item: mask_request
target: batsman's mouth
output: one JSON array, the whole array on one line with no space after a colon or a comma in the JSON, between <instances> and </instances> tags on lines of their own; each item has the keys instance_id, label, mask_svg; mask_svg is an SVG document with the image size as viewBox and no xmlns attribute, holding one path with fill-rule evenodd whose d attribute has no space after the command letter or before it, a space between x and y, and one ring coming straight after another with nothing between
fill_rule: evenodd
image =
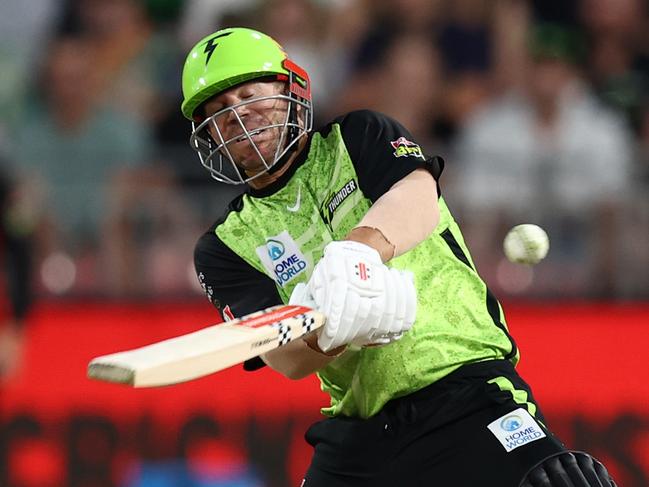
<instances>
[{"instance_id":1,"label":"batsman's mouth","mask_svg":"<svg viewBox=\"0 0 649 487\"><path fill-rule=\"evenodd\" d=\"M247 141L249 136L253 141L261 138L259 136L267 130L266 128L262 128L260 129L256 129L248 132L248 134L242 134L233 140L232 143L237 144L243 141Z\"/></svg>"}]
</instances>

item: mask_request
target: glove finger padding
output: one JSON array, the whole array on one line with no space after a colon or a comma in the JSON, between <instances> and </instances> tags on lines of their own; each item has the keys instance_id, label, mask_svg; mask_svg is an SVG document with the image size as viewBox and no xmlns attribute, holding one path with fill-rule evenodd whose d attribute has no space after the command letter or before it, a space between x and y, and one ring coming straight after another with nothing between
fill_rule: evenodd
<instances>
[{"instance_id":1,"label":"glove finger padding","mask_svg":"<svg viewBox=\"0 0 649 487\"><path fill-rule=\"evenodd\" d=\"M343 343L348 343L359 337L365 336L371 328L375 326L379 319L384 313L386 293L382 276L386 267L378 260L372 258L368 259L360 259L355 255L347 256L347 263L346 267L349 289L347 294L358 293L359 301L351 301L346 304L346 312L350 315L346 324L347 332L343 339ZM343 316L343 320L348 319Z\"/></svg>"},{"instance_id":2,"label":"glove finger padding","mask_svg":"<svg viewBox=\"0 0 649 487\"><path fill-rule=\"evenodd\" d=\"M346 290L348 288L341 282L340 285L335 287L335 291L327 294L325 304L321 308L327 317L327 321L322 332L319 337L318 344L323 351L328 351L336 347L341 337L347 331L342 328L347 322L343 323L343 318L348 298Z\"/></svg>"},{"instance_id":3,"label":"glove finger padding","mask_svg":"<svg viewBox=\"0 0 649 487\"><path fill-rule=\"evenodd\" d=\"M401 328L396 316L401 306L398 301L402 301L402 285L399 276L386 267L383 274L385 290L384 298L386 302L383 315L379 317L376 325L368 330L363 340L365 344L378 345L383 345L400 338L401 334Z\"/></svg>"},{"instance_id":4,"label":"glove finger padding","mask_svg":"<svg viewBox=\"0 0 649 487\"><path fill-rule=\"evenodd\" d=\"M363 306L368 305L368 298L363 298L358 295L358 293L352 290L346 293L345 298L344 310L340 320L338 332L332 341L331 348L336 348L336 347L347 343L356 336L361 324L359 322L359 318L357 314L361 306L361 302L364 302Z\"/></svg>"},{"instance_id":5,"label":"glove finger padding","mask_svg":"<svg viewBox=\"0 0 649 487\"><path fill-rule=\"evenodd\" d=\"M334 337L328 345L331 349L343 344L351 342L359 337L365 337L376 325L380 318L384 313L386 293L383 289L383 283L378 279L383 270L378 266L374 266L369 271L374 275L365 281L374 281L369 283L366 282L356 287L354 282L348 283L345 294L332 293L333 299L344 299L341 316L333 318L340 321Z\"/></svg>"},{"instance_id":6,"label":"glove finger padding","mask_svg":"<svg viewBox=\"0 0 649 487\"><path fill-rule=\"evenodd\" d=\"M377 307L376 299L382 299L382 297L372 298L360 298L356 315L356 326L353 334L351 333L346 336L348 344L358 337L362 337L367 335L367 331L373 326L370 316L370 312L372 309Z\"/></svg>"},{"instance_id":7,"label":"glove finger padding","mask_svg":"<svg viewBox=\"0 0 649 487\"><path fill-rule=\"evenodd\" d=\"M404 328L406 332L411 329L416 319L417 305L417 298L416 289L414 283L414 275L409 271L402 271L401 273L403 281L403 286L406 296L406 308L404 322Z\"/></svg>"},{"instance_id":8,"label":"glove finger padding","mask_svg":"<svg viewBox=\"0 0 649 487\"><path fill-rule=\"evenodd\" d=\"M347 290L347 286L345 275L344 262L336 260L323 261L316 268L308 284L318 290L314 295L319 308L327 317L327 322L320 337L325 336L332 340L338 333L344 309Z\"/></svg>"},{"instance_id":9,"label":"glove finger padding","mask_svg":"<svg viewBox=\"0 0 649 487\"><path fill-rule=\"evenodd\" d=\"M390 272L392 280L395 284L395 288L397 293L397 304L393 322L391 324L387 332L395 335L403 331L407 305L408 305L407 298L408 298L406 290L404 287L404 281L399 270L394 269L390 269Z\"/></svg>"},{"instance_id":10,"label":"glove finger padding","mask_svg":"<svg viewBox=\"0 0 649 487\"><path fill-rule=\"evenodd\" d=\"M377 306L382 308L383 284L380 278L383 265L376 250L366 245L349 241L341 241L328 243L323 257L316 266L309 282L308 287L318 307L327 317L327 323L319 337L318 344L323 351L328 351L353 340L367 324L369 315L383 314L381 310L372 310Z\"/></svg>"},{"instance_id":11,"label":"glove finger padding","mask_svg":"<svg viewBox=\"0 0 649 487\"><path fill-rule=\"evenodd\" d=\"M413 326L416 315L417 299L412 274L407 271L401 271L394 269L389 269L389 276L386 276L386 293L394 298L393 307L396 310L390 320L382 320L379 327L368 338L367 343L373 345L384 345L401 339L405 333Z\"/></svg>"},{"instance_id":12,"label":"glove finger padding","mask_svg":"<svg viewBox=\"0 0 649 487\"><path fill-rule=\"evenodd\" d=\"M377 251L366 245L357 242L342 241L330 243L326 246L323 257L316 266L307 287L319 310L327 316L327 323L319 337L318 344L323 351L327 351L347 343L363 344L372 343L383 344L400 339L404 332L412 327L416 314L416 293L413 282L412 274L389 268L383 264Z\"/></svg>"},{"instance_id":13,"label":"glove finger padding","mask_svg":"<svg viewBox=\"0 0 649 487\"><path fill-rule=\"evenodd\" d=\"M376 315L376 324L368 334L368 338L374 338L389 332L394 321L398 308L399 294L398 283L395 282L389 268L383 267L381 275L383 280L384 294L384 305L382 310L377 308L377 311L383 311Z\"/></svg>"}]
</instances>

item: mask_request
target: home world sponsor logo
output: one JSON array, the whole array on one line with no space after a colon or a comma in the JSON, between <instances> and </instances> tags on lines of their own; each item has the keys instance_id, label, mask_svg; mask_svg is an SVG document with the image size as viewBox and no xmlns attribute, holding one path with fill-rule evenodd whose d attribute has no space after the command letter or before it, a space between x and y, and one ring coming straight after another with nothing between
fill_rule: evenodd
<instances>
[{"instance_id":1,"label":"home world sponsor logo","mask_svg":"<svg viewBox=\"0 0 649 487\"><path fill-rule=\"evenodd\" d=\"M275 240L269 239L266 244L268 252L268 254L272 261L276 261L280 259L284 255L285 251L284 245L280 242Z\"/></svg>"},{"instance_id":2,"label":"home world sponsor logo","mask_svg":"<svg viewBox=\"0 0 649 487\"><path fill-rule=\"evenodd\" d=\"M351 179L339 190L335 193L326 201L321 210L322 216L324 220L327 224L330 224L335 211L339 208L342 203L358 189L358 185L354 179Z\"/></svg>"},{"instance_id":3,"label":"home world sponsor logo","mask_svg":"<svg viewBox=\"0 0 649 487\"><path fill-rule=\"evenodd\" d=\"M488 429L493 433L503 446L507 452L545 437L547 436L535 419L534 419L525 408L520 408L499 418L488 425Z\"/></svg>"},{"instance_id":4,"label":"home world sponsor logo","mask_svg":"<svg viewBox=\"0 0 649 487\"><path fill-rule=\"evenodd\" d=\"M509 415L502 420L500 425L503 430L508 431L514 431L518 429L522 426L522 420L519 416L515 415Z\"/></svg>"},{"instance_id":5,"label":"home world sponsor logo","mask_svg":"<svg viewBox=\"0 0 649 487\"><path fill-rule=\"evenodd\" d=\"M283 286L307 269L307 263L304 257L296 243L286 230L281 233L271 237L267 237L265 245L260 246L255 249L258 256L268 273L279 285Z\"/></svg>"},{"instance_id":6,"label":"home world sponsor logo","mask_svg":"<svg viewBox=\"0 0 649 487\"><path fill-rule=\"evenodd\" d=\"M390 142L390 143L394 150L393 155L398 158L401 157L410 157L410 156L419 158L424 159L423 151L419 145L409 140L404 137L400 137L396 140Z\"/></svg>"}]
</instances>

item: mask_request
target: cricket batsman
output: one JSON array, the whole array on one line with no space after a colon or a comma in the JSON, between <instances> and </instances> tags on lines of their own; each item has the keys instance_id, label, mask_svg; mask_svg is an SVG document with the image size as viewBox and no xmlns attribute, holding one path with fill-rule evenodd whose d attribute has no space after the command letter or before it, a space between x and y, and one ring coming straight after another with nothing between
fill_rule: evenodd
<instances>
[{"instance_id":1,"label":"cricket batsman","mask_svg":"<svg viewBox=\"0 0 649 487\"><path fill-rule=\"evenodd\" d=\"M193 124L190 144L214 180L246 186L195 245L195 266L205 293L226 319L282 303L311 305L329 318L323 329L244 363L250 372L265 366L296 380L316 373L331 402L322 411L324 418L305 432L314 452L303 487L382 486L507 487L615 487L605 467L587 453L570 451L551 431L527 383L516 373L519 351L508 329L501 305L478 274L460 230L443 197L440 180L444 167L443 158L425 153L406 128L386 115L365 110L344 114L314 130L310 77L271 37L247 28L226 28L204 38L190 51L184 66L182 112Z\"/></svg>"}]
</instances>

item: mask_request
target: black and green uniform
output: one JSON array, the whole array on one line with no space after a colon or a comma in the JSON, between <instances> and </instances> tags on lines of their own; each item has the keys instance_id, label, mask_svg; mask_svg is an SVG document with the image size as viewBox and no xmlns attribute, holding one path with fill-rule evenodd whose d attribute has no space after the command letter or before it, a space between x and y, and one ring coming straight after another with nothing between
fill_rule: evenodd
<instances>
[{"instance_id":1,"label":"black and green uniform","mask_svg":"<svg viewBox=\"0 0 649 487\"><path fill-rule=\"evenodd\" d=\"M371 111L357 111L338 118L310 136L308 144L287 171L273 184L260 190L250 189L232 202L226 212L197 243L195 261L199 278L210 300L218 307L239 316L273 305L287 302L295 285L308 280L326 245L333 240L341 240L357 225L373 203L401 179L416 169L427 168L438 182L444 165L442 158L426 156L405 128L390 118ZM440 221L433 233L416 247L387 263L392 267L409 270L414 273L418 299L417 318L413 328L400 340L388 346L350 350L318 372L323 389L331 398L331 404L323 409L324 415L340 418L375 418L393 401L423 390L453 373L461 375L464 365L482 363L485 370L496 361L513 374L513 365L518 361L518 350L507 329L502 309L476 271L461 233L444 200L439 196ZM500 383L492 382L493 390L512 389L507 397L526 395L524 403L536 408L526 392L517 389L504 372ZM246 367L252 370L261 364L261 360L247 362Z\"/></svg>"}]
</instances>

